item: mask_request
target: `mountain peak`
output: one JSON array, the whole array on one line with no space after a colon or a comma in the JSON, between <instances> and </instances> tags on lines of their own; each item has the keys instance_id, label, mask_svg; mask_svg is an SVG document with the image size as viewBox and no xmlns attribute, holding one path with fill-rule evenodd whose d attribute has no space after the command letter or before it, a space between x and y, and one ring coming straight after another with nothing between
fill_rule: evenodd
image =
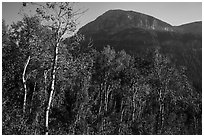
<instances>
[{"instance_id":1,"label":"mountain peak","mask_svg":"<svg viewBox=\"0 0 204 137\"><path fill-rule=\"evenodd\" d=\"M200 37L202 33L202 22L197 22L183 25L179 26L172 26L169 24L151 16L142 13L131 11L126 11L117 9L115 10L110 10L106 12L93 21L89 23L80 29L79 33L83 34L87 39L92 38L94 44L97 49L102 49L106 45L110 45L114 47L118 50L126 49L131 52L135 51L139 51L139 50L147 47L156 46L162 46L166 47L167 46L175 48L175 47L184 45L189 46L191 42L196 43L196 46L200 48L202 45L202 38ZM188 41L188 44L185 43Z\"/></svg>"},{"instance_id":2,"label":"mountain peak","mask_svg":"<svg viewBox=\"0 0 204 137\"><path fill-rule=\"evenodd\" d=\"M151 30L167 31L171 31L173 30L171 25L167 23L148 15L133 11L127 11L119 9L114 9L116 10L109 10L107 11L96 19L96 20L86 25L82 28L79 30L84 32L88 30L92 32L103 31L107 31L111 33L115 33L122 30L132 28L139 28Z\"/></svg>"}]
</instances>

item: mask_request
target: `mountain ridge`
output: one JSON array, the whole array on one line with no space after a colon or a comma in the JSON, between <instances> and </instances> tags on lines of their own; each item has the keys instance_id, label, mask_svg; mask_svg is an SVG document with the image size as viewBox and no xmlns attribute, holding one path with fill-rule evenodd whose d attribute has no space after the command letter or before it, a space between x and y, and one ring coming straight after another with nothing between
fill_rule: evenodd
<instances>
[{"instance_id":1,"label":"mountain ridge","mask_svg":"<svg viewBox=\"0 0 204 137\"><path fill-rule=\"evenodd\" d=\"M103 14L93 21L89 23L80 29L78 33L84 34L85 38L85 43L89 43L90 38L92 39L93 47L97 50L102 50L108 45L118 51L124 50L126 53L137 56L144 56L146 51L159 47L164 55L168 56L171 61L178 66L185 66L188 68L187 73L189 78L193 80L193 84L196 89L200 91L203 89L201 88L202 82L202 76L200 72L202 72L202 68L199 66L202 66L202 21L198 21L177 26L173 26L160 20L148 15L142 14L134 13L134 11L129 12L119 10L121 11L110 11ZM128 19L128 13L135 14L135 19L132 21ZM152 28L154 19L157 22L154 29ZM147 23L150 27L145 28ZM139 22L143 22L142 26ZM164 28L171 28L168 30ZM142 21L138 20L139 17ZM86 47L86 44L82 45ZM148 23L145 22L146 19Z\"/></svg>"},{"instance_id":2,"label":"mountain ridge","mask_svg":"<svg viewBox=\"0 0 204 137\"><path fill-rule=\"evenodd\" d=\"M195 34L202 35L202 21L194 21L196 22L192 22L184 24L177 26L173 26L176 27L185 33L190 33Z\"/></svg>"},{"instance_id":3,"label":"mountain ridge","mask_svg":"<svg viewBox=\"0 0 204 137\"><path fill-rule=\"evenodd\" d=\"M94 32L99 31L103 29L104 30L111 31L112 33L116 31L118 29L125 29L130 27L137 28L149 29L158 30L166 30L171 29L172 26L169 24L165 22L155 18L152 16L137 12L132 11L116 10L109 10L98 17L93 21L91 22L79 29L79 32L89 30L90 32Z\"/></svg>"},{"instance_id":4,"label":"mountain ridge","mask_svg":"<svg viewBox=\"0 0 204 137\"><path fill-rule=\"evenodd\" d=\"M184 24L178 26L174 26L168 23L149 15L129 10L127 11L119 9L114 9L116 10L109 10L104 13L95 19L95 20L88 23L79 29L79 33L88 31L92 33L99 31L108 31L111 33L117 33L117 30L121 30L131 28L141 28L149 30L166 31L172 31L176 32L185 33L202 34L202 21L198 21Z\"/></svg>"}]
</instances>

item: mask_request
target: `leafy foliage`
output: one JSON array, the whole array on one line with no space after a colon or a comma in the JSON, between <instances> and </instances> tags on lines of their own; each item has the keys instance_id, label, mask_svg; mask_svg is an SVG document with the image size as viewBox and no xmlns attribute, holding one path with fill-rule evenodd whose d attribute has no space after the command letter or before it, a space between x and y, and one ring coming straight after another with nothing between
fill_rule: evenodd
<instances>
[{"instance_id":1,"label":"leafy foliage","mask_svg":"<svg viewBox=\"0 0 204 137\"><path fill-rule=\"evenodd\" d=\"M125 50L120 51L116 51L110 46L106 46L102 51L98 51L90 47L90 43L86 43L83 36L76 34L60 43L59 50L56 75L55 90L53 97L53 101L51 105L49 123L49 134L108 135L125 135L170 134L202 134L202 102L201 93L194 87L192 82L187 76L188 72L185 67L176 65L167 54L162 54L161 49L157 48L150 49L142 55L128 55ZM39 16L31 17L25 16L24 20L12 25L10 30L6 29L5 23L3 23L2 64L2 126L2 134L44 134L45 113L50 89L51 79L51 71L53 51L54 46L52 42L55 42L52 38L53 31L41 23ZM23 85L21 76L23 71L24 63L28 54L33 58L28 66L26 74L28 91L28 96L26 114L24 115L22 110L23 100ZM45 15L42 9L38 9L38 14L44 18L53 19ZM53 3L47 3L48 8L55 8Z\"/></svg>"}]
</instances>

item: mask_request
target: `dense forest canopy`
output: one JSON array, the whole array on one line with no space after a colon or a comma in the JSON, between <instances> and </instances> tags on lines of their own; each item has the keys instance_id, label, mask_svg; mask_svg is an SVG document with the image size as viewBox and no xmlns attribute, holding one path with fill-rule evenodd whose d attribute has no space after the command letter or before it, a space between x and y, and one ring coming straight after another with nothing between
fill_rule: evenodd
<instances>
[{"instance_id":1,"label":"dense forest canopy","mask_svg":"<svg viewBox=\"0 0 204 137\"><path fill-rule=\"evenodd\" d=\"M202 134L202 89L200 84L196 86L189 77L189 73L194 76L193 72L186 70L190 67L179 63L175 64L174 58L165 53L159 45L147 49L141 54L130 54L123 50L115 50L112 46L106 45L100 50L95 49L93 41L87 40L82 34L76 34L64 40L64 35L70 32L75 32L77 26L73 16L75 13L72 8L72 4L63 2L61 3L46 3L43 7L39 4L34 16L25 16L22 20L15 23L8 28L3 19L2 24L2 134L12 134L16 135L29 134L36 135L41 134L99 135L147 135L158 134L162 135ZM29 6L35 3L23 3L22 6ZM51 12L47 12L47 8L50 11L56 10L58 14ZM48 21L48 25L43 24ZM193 53L190 57L194 57Z\"/></svg>"}]
</instances>

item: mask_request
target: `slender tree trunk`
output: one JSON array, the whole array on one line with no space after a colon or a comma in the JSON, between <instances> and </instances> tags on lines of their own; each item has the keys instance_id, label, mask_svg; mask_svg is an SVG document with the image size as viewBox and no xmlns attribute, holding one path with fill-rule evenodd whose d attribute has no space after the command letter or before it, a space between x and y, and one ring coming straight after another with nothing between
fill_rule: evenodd
<instances>
[{"instance_id":1,"label":"slender tree trunk","mask_svg":"<svg viewBox=\"0 0 204 137\"><path fill-rule=\"evenodd\" d=\"M27 94L27 89L26 80L25 76L27 68L28 65L30 60L30 56L29 55L25 64L22 76L24 89L25 94L24 92L24 98L23 109L23 113L25 113L26 108Z\"/></svg>"},{"instance_id":2,"label":"slender tree trunk","mask_svg":"<svg viewBox=\"0 0 204 137\"><path fill-rule=\"evenodd\" d=\"M122 112L123 108L123 97L121 101L120 111Z\"/></svg>"},{"instance_id":3,"label":"slender tree trunk","mask_svg":"<svg viewBox=\"0 0 204 137\"><path fill-rule=\"evenodd\" d=\"M121 113L121 116L120 121L122 124L123 120L123 118L125 109L124 107Z\"/></svg>"},{"instance_id":4,"label":"slender tree trunk","mask_svg":"<svg viewBox=\"0 0 204 137\"><path fill-rule=\"evenodd\" d=\"M110 85L109 85L107 90L105 99L106 101L106 108L105 109L107 113L108 109L109 96L111 92L111 88Z\"/></svg>"},{"instance_id":5,"label":"slender tree trunk","mask_svg":"<svg viewBox=\"0 0 204 137\"><path fill-rule=\"evenodd\" d=\"M35 135L37 135L38 123L38 117L39 115L37 111L35 119Z\"/></svg>"},{"instance_id":6,"label":"slender tree trunk","mask_svg":"<svg viewBox=\"0 0 204 137\"><path fill-rule=\"evenodd\" d=\"M120 122L119 131L118 131L121 136L122 130L122 126L124 125L122 125L124 113L125 112L125 108L121 107L123 108L121 112Z\"/></svg>"},{"instance_id":7,"label":"slender tree trunk","mask_svg":"<svg viewBox=\"0 0 204 137\"><path fill-rule=\"evenodd\" d=\"M102 90L103 84L101 82L100 87L100 103L99 110L99 114L100 116L102 112L103 100L103 88Z\"/></svg>"},{"instance_id":8,"label":"slender tree trunk","mask_svg":"<svg viewBox=\"0 0 204 137\"><path fill-rule=\"evenodd\" d=\"M53 97L54 90L55 88L56 74L57 64L58 58L59 42L58 42L55 47L55 50L53 63L51 73L52 79L51 88L50 88L51 90L49 95L48 106L47 104L46 115L45 119L46 123L45 122L46 126L45 124L46 127L46 135L48 135L49 127L48 122L49 124L49 113L51 104Z\"/></svg>"},{"instance_id":9,"label":"slender tree trunk","mask_svg":"<svg viewBox=\"0 0 204 137\"><path fill-rule=\"evenodd\" d=\"M135 118L136 106L135 98L136 94L136 90L135 93L133 95L133 101L132 99L133 106L132 119L132 121L135 121Z\"/></svg>"},{"instance_id":10,"label":"slender tree trunk","mask_svg":"<svg viewBox=\"0 0 204 137\"><path fill-rule=\"evenodd\" d=\"M160 121L159 124L160 122L160 127L159 134L162 134L163 130L164 118L164 106L162 94L162 90L160 88L160 95L159 100L160 106L159 104L160 114Z\"/></svg>"},{"instance_id":11,"label":"slender tree trunk","mask_svg":"<svg viewBox=\"0 0 204 137\"><path fill-rule=\"evenodd\" d=\"M36 85L37 82L35 80L35 82L32 95L30 108L30 115L32 111L33 102L33 99L35 95Z\"/></svg>"},{"instance_id":12,"label":"slender tree trunk","mask_svg":"<svg viewBox=\"0 0 204 137\"><path fill-rule=\"evenodd\" d=\"M162 134L164 125L164 104L162 102L162 106L160 107L162 107L161 112L161 127L160 134Z\"/></svg>"},{"instance_id":13,"label":"slender tree trunk","mask_svg":"<svg viewBox=\"0 0 204 137\"><path fill-rule=\"evenodd\" d=\"M44 73L44 90L45 98L47 101L48 96L47 87L47 75L49 70L45 70Z\"/></svg>"},{"instance_id":14,"label":"slender tree trunk","mask_svg":"<svg viewBox=\"0 0 204 137\"><path fill-rule=\"evenodd\" d=\"M107 97L108 93L107 94L108 90L107 88L106 90L106 86L104 91L105 91L104 95L105 93L105 103L104 101L105 105L105 110L107 113L107 109L108 105L107 107L108 102L107 98L108 99Z\"/></svg>"}]
</instances>

